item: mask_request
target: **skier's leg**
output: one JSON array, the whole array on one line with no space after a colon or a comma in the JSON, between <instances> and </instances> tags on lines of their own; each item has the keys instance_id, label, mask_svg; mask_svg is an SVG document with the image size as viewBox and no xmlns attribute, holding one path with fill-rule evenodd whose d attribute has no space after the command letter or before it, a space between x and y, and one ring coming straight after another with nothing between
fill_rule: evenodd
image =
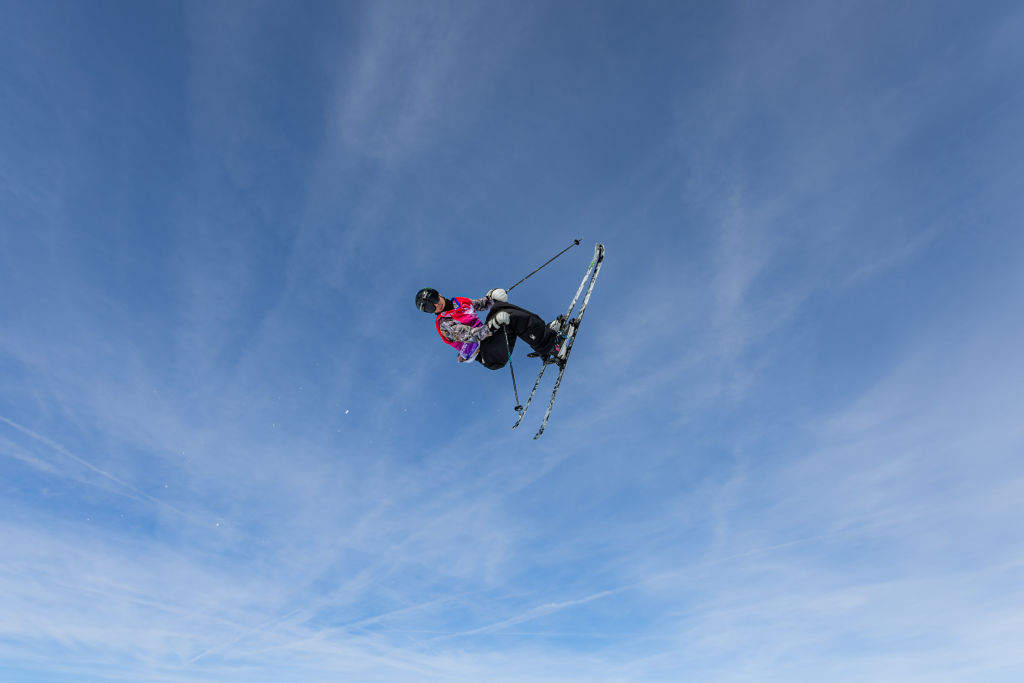
<instances>
[{"instance_id":1,"label":"skier's leg","mask_svg":"<svg viewBox=\"0 0 1024 683\"><path fill-rule=\"evenodd\" d=\"M503 310L509 312L510 322L506 327L509 333L511 342L513 336L521 338L536 352L543 355L550 353L554 348L557 341L557 336L540 317L531 312L512 304L504 303L494 303L488 317L488 321L498 312ZM504 337L500 330L491 337L499 336Z\"/></svg>"},{"instance_id":2,"label":"skier's leg","mask_svg":"<svg viewBox=\"0 0 1024 683\"><path fill-rule=\"evenodd\" d=\"M506 365L510 355L510 350L515 346L516 337L510 333L508 337L508 344L506 344L506 336L503 330L499 330L481 342L477 359L485 367L492 370L499 370Z\"/></svg>"}]
</instances>

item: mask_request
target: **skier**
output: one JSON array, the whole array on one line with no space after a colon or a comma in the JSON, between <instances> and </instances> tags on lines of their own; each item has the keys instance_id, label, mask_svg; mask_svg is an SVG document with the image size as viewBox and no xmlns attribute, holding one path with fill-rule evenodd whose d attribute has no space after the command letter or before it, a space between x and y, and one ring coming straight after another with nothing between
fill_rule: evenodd
<instances>
[{"instance_id":1,"label":"skier","mask_svg":"<svg viewBox=\"0 0 1024 683\"><path fill-rule=\"evenodd\" d=\"M540 317L529 311L509 303L505 289L491 289L483 298L471 299L462 297L444 298L434 288L423 288L416 295L416 307L423 312L435 314L435 326L443 341L458 351L458 362L463 363L475 360L488 369L497 370L506 366L518 336L530 345L537 356L545 360L556 360L561 348L558 321L546 325ZM489 311L484 324L475 313L479 311Z\"/></svg>"}]
</instances>

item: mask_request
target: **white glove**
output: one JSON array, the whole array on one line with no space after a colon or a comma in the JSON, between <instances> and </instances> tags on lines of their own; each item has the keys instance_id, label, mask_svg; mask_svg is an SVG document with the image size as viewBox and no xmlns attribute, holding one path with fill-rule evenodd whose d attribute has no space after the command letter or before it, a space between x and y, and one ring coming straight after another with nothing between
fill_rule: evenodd
<instances>
[{"instance_id":1,"label":"white glove","mask_svg":"<svg viewBox=\"0 0 1024 683\"><path fill-rule=\"evenodd\" d=\"M508 303L508 298L506 290L500 288L496 288L488 291L485 296L497 302Z\"/></svg>"},{"instance_id":2,"label":"white glove","mask_svg":"<svg viewBox=\"0 0 1024 683\"><path fill-rule=\"evenodd\" d=\"M510 321L510 317L508 311L499 311L487 322L487 326L496 331L500 326L507 325Z\"/></svg>"}]
</instances>

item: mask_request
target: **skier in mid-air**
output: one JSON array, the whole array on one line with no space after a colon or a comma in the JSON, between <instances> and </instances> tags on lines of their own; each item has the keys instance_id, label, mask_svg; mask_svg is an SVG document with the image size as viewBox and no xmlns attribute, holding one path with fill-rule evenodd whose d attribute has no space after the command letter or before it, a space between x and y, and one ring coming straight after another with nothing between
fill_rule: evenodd
<instances>
[{"instance_id":1,"label":"skier in mid-air","mask_svg":"<svg viewBox=\"0 0 1024 683\"><path fill-rule=\"evenodd\" d=\"M559 333L558 321L547 324L536 314L509 303L505 289L491 289L483 298L471 299L462 297L444 298L433 288L423 288L415 295L418 310L435 314L435 326L443 341L458 351L458 363L476 361L491 370L498 370L506 365L518 337L530 345L536 355L546 362L557 362L563 338ZM482 323L476 313L488 310L486 322Z\"/></svg>"}]
</instances>

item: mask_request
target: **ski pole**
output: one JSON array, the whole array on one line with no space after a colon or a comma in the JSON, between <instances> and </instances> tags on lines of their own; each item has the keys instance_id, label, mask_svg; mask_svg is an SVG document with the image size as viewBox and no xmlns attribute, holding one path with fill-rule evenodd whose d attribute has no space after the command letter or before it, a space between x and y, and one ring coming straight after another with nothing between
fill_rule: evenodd
<instances>
[{"instance_id":1,"label":"ski pole","mask_svg":"<svg viewBox=\"0 0 1024 683\"><path fill-rule=\"evenodd\" d=\"M581 238L579 239L575 239L574 242L536 269L510 287L505 290L510 291L530 277L548 265L571 248L580 244L581 242Z\"/></svg>"},{"instance_id":2,"label":"ski pole","mask_svg":"<svg viewBox=\"0 0 1024 683\"><path fill-rule=\"evenodd\" d=\"M515 400L516 404L515 409L517 413L522 414L523 408L519 401L517 386L514 374L514 369L511 360L511 352L507 328L503 326L506 342L506 346L508 353L508 359L507 361L510 369L513 385Z\"/></svg>"}]
</instances>

